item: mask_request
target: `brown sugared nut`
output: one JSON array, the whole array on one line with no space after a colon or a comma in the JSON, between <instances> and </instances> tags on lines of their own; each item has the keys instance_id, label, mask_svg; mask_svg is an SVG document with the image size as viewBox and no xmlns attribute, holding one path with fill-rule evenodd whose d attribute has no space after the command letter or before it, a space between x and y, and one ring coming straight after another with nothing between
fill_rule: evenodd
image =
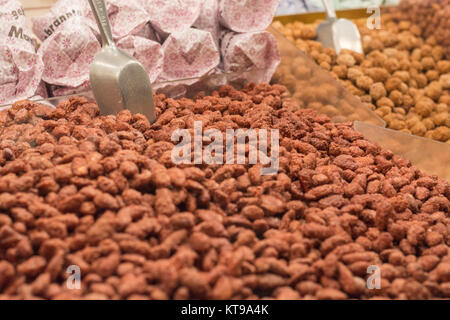
<instances>
[{"instance_id":1,"label":"brown sugared nut","mask_svg":"<svg viewBox=\"0 0 450 320\"><path fill-rule=\"evenodd\" d=\"M450 61L448 60L437 61L437 69L441 74L445 74L450 72Z\"/></svg>"},{"instance_id":2,"label":"brown sugared nut","mask_svg":"<svg viewBox=\"0 0 450 320\"><path fill-rule=\"evenodd\" d=\"M392 109L393 107L394 109L394 103L390 99L386 97L382 97L381 99L377 100L376 104L379 108L386 107L386 106Z\"/></svg>"},{"instance_id":3,"label":"brown sugared nut","mask_svg":"<svg viewBox=\"0 0 450 320\"><path fill-rule=\"evenodd\" d=\"M440 76L439 81L442 88L442 89L446 90L449 90L450 88L450 74L444 74Z\"/></svg>"},{"instance_id":4,"label":"brown sugared nut","mask_svg":"<svg viewBox=\"0 0 450 320\"><path fill-rule=\"evenodd\" d=\"M450 139L450 128L442 126L440 126L435 129L432 135L432 139L440 141L445 142Z\"/></svg>"},{"instance_id":5,"label":"brown sugared nut","mask_svg":"<svg viewBox=\"0 0 450 320\"><path fill-rule=\"evenodd\" d=\"M161 94L154 97L160 121L150 126L141 115L123 111L118 115L100 116L98 107L80 98L70 98L39 117L33 112L40 106L32 102L19 103L9 110L0 112L0 150L0 171L0 299L369 299L374 298L413 299L419 297L444 299L448 291L439 289L449 281L448 254L448 217L450 213L450 186L447 181L422 173L405 159L383 150L354 130L352 122L336 123L311 109L299 109L282 85L246 84L241 91L226 85L208 95L202 94L193 99L170 99ZM175 164L170 157L175 145L169 133L179 127L193 129L194 120L202 120L205 126L224 134L230 129L274 129L279 131L279 169L269 175L262 174L261 165L191 163ZM408 89L408 94L431 105L430 116L426 118L395 105L403 94L402 88L390 90L390 100L383 91L376 100L367 93L383 89L362 84L371 76L363 75L355 79L364 89L355 87L366 99L377 103L377 110L392 128L425 135L441 140L450 139L443 117L448 113L447 105ZM332 110L338 107L352 111L351 106L323 103L324 95L339 96L341 90L329 84L299 92L307 98L309 107ZM382 290L366 289L367 268L372 265L381 266ZM82 285L80 290L67 290L68 269L72 273L80 268ZM11 119L18 114L20 119L34 119L33 125L19 125ZM373 54L378 65L396 53ZM343 51L359 65L363 57ZM37 138L52 146L35 146ZM321 47L311 45L319 54L323 54ZM206 144L198 150L204 153L210 145ZM251 151L243 158L248 164Z\"/></svg>"},{"instance_id":6,"label":"brown sugared nut","mask_svg":"<svg viewBox=\"0 0 450 320\"><path fill-rule=\"evenodd\" d=\"M442 86L439 82L435 81L432 81L425 89L425 95L429 97L435 101L439 101L439 99L442 94Z\"/></svg>"},{"instance_id":7,"label":"brown sugared nut","mask_svg":"<svg viewBox=\"0 0 450 320\"><path fill-rule=\"evenodd\" d=\"M428 118L427 118L423 120L422 121L423 125L424 124L428 131L427 133L431 134L433 133L429 131L435 128L435 124L432 119Z\"/></svg>"},{"instance_id":8,"label":"brown sugared nut","mask_svg":"<svg viewBox=\"0 0 450 320\"><path fill-rule=\"evenodd\" d=\"M352 55L350 54L340 54L337 58L337 62L340 66L341 65L348 67L351 67L355 65L356 61Z\"/></svg>"},{"instance_id":9,"label":"brown sugared nut","mask_svg":"<svg viewBox=\"0 0 450 320\"><path fill-rule=\"evenodd\" d=\"M336 74L340 79L346 79L347 77L347 67L342 65L337 65L332 67L332 72Z\"/></svg>"},{"instance_id":10,"label":"brown sugared nut","mask_svg":"<svg viewBox=\"0 0 450 320\"><path fill-rule=\"evenodd\" d=\"M434 104L432 100L428 98L423 97L416 103L415 108L416 113L422 116L422 117L426 117L430 115L433 109L433 106Z\"/></svg>"},{"instance_id":11,"label":"brown sugared nut","mask_svg":"<svg viewBox=\"0 0 450 320\"><path fill-rule=\"evenodd\" d=\"M400 91L396 90L392 90L389 96L389 97L392 102L397 106L402 106L403 104L403 95Z\"/></svg>"},{"instance_id":12,"label":"brown sugared nut","mask_svg":"<svg viewBox=\"0 0 450 320\"><path fill-rule=\"evenodd\" d=\"M384 67L389 73L393 73L398 70L399 70L400 66L399 62L394 58L389 58L385 61L384 66Z\"/></svg>"},{"instance_id":13,"label":"brown sugared nut","mask_svg":"<svg viewBox=\"0 0 450 320\"><path fill-rule=\"evenodd\" d=\"M424 57L421 61L422 67L425 71L428 70L433 69L435 67L435 63L432 57Z\"/></svg>"},{"instance_id":14,"label":"brown sugared nut","mask_svg":"<svg viewBox=\"0 0 450 320\"><path fill-rule=\"evenodd\" d=\"M444 111L445 112L436 113L432 118L433 121L436 125L441 126L441 125L446 126L446 122L449 118L450 120L450 115L448 112Z\"/></svg>"},{"instance_id":15,"label":"brown sugared nut","mask_svg":"<svg viewBox=\"0 0 450 320\"><path fill-rule=\"evenodd\" d=\"M390 92L394 90L399 90L402 83L401 79L397 77L390 77L386 82L385 86L387 91Z\"/></svg>"},{"instance_id":16,"label":"brown sugared nut","mask_svg":"<svg viewBox=\"0 0 450 320\"><path fill-rule=\"evenodd\" d=\"M373 84L370 89L370 94L371 96L375 101L381 99L382 97L386 97L387 92L383 84L379 82Z\"/></svg>"},{"instance_id":17,"label":"brown sugared nut","mask_svg":"<svg viewBox=\"0 0 450 320\"><path fill-rule=\"evenodd\" d=\"M370 90L371 87L373 83L373 81L370 77L366 76L361 76L356 79L356 84L359 88L367 91Z\"/></svg>"},{"instance_id":18,"label":"brown sugared nut","mask_svg":"<svg viewBox=\"0 0 450 320\"><path fill-rule=\"evenodd\" d=\"M353 81L355 81L360 77L364 76L364 74L359 68L355 67L349 67L347 73L347 78ZM344 66L340 66L342 67L346 67L345 64Z\"/></svg>"},{"instance_id":19,"label":"brown sugared nut","mask_svg":"<svg viewBox=\"0 0 450 320\"><path fill-rule=\"evenodd\" d=\"M435 80L439 80L439 73L438 71L433 69L434 70L429 70L426 72L426 76L428 80L428 82L435 81Z\"/></svg>"},{"instance_id":20,"label":"brown sugared nut","mask_svg":"<svg viewBox=\"0 0 450 320\"><path fill-rule=\"evenodd\" d=\"M424 136L427 131L427 129L423 123L421 122L419 122L415 124L411 127L411 130L412 134L420 136Z\"/></svg>"}]
</instances>

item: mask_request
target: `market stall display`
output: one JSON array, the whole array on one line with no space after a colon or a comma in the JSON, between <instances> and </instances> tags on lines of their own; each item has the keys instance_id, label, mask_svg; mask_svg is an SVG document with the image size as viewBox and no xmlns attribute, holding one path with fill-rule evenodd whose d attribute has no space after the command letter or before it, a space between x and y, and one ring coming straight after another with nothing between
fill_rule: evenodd
<instances>
[{"instance_id":1,"label":"market stall display","mask_svg":"<svg viewBox=\"0 0 450 320\"><path fill-rule=\"evenodd\" d=\"M0 298L93 299L300 299L390 298L411 299L444 298L449 296L448 288L450 273L447 221L450 205L450 187L448 182L421 173L406 160L366 140L348 124L334 124L326 117L309 110L301 110L290 100L284 101L285 87L249 84L242 92L226 86L209 96L177 100L156 96L158 121L150 126L145 117L124 111L115 116L101 117L97 106L82 99L71 99L60 104L56 110L30 102L20 102L0 115L1 166L0 221ZM217 128L224 134L226 128L278 129L280 133L279 172L274 175L261 175L261 165L231 164L174 165L170 157L176 142L171 140L172 133L181 127L193 133L196 121L202 121L204 129ZM65 283L68 265L78 265L83 275L80 289L68 289ZM381 290L371 290L366 286L367 268L372 265L379 266Z\"/></svg>"},{"instance_id":2,"label":"market stall display","mask_svg":"<svg viewBox=\"0 0 450 320\"><path fill-rule=\"evenodd\" d=\"M450 59L450 0L402 0L399 6L390 10L393 20L397 22L407 20L417 25L422 29L422 33L424 37L434 37L438 44L442 45L446 51L446 58Z\"/></svg>"},{"instance_id":3,"label":"market stall display","mask_svg":"<svg viewBox=\"0 0 450 320\"><path fill-rule=\"evenodd\" d=\"M362 134L367 140L378 143L384 149L390 150L406 159L410 160L413 165L422 171L427 173L436 175L450 182L450 166L448 166L448 159L450 159L450 146L441 142L395 130L381 127L366 122L355 121L354 126L355 130Z\"/></svg>"},{"instance_id":4,"label":"market stall display","mask_svg":"<svg viewBox=\"0 0 450 320\"><path fill-rule=\"evenodd\" d=\"M450 104L450 61L443 59L446 47L412 23L393 14L383 16L383 30L369 30L357 20L364 42L364 55L344 50L339 55L315 42L315 25L277 23L267 30L276 1L212 1L110 0L108 10L117 44L146 65L155 90L156 123L150 123L144 115L123 110L117 114L102 115L90 92L87 80L77 86L48 84L51 95L78 93L76 97L52 97L41 101L17 101L0 112L0 299L184 299L450 299L450 250L449 246L450 172L446 161L450 156L450 138L445 138ZM100 46L100 37L89 10L85 13L77 0L59 0L53 11L35 21L51 22L55 34L63 34L68 40L89 38ZM59 56L66 57L67 78L80 75L74 69L86 40L65 44L53 34L43 37L41 48L54 46ZM58 7L72 12L63 22ZM77 18L84 30L70 28ZM73 280L68 270L77 270L79 277ZM422 124L427 130L410 135ZM48 60L45 67L62 67ZM263 18L256 22L255 16L263 12Z\"/></svg>"},{"instance_id":5,"label":"market stall display","mask_svg":"<svg viewBox=\"0 0 450 320\"><path fill-rule=\"evenodd\" d=\"M168 81L177 81L182 88L195 84L194 78L201 78L211 74L236 72L245 73L254 69L263 68L264 72L255 72L252 76L261 75L257 82L269 81L280 60L273 35L263 32L273 19L278 0L271 0L269 5L261 7L261 2L249 1L246 6L251 6L252 10L244 12L240 21L233 18L242 6L239 2L231 1L173 1L107 0L108 15L111 21L113 36L117 45L138 60L145 66L151 80L159 90L175 95L186 90L164 83ZM50 91L51 96L81 93L89 89L89 67L95 55L100 51L101 43L99 32L88 4L83 0L57 0L46 15L32 17L34 32L42 42L39 53L44 63L44 80ZM238 54L239 50L224 50L220 43L220 35L234 31L242 33L239 37L250 41L247 46L254 46L253 50L245 52L239 57L232 57L231 53ZM264 37L263 43L250 42ZM255 19L262 14L265 19ZM253 36L251 32L257 32L261 34ZM227 57L220 56L222 51ZM247 81L255 81L253 77ZM221 58L225 61L220 65Z\"/></svg>"},{"instance_id":6,"label":"market stall display","mask_svg":"<svg viewBox=\"0 0 450 320\"><path fill-rule=\"evenodd\" d=\"M321 0L281 0L277 10L277 15L291 15L295 14L317 12L324 11L323 4ZM390 6L398 5L399 0L332 0L337 10L354 9L358 9L371 7Z\"/></svg>"},{"instance_id":7,"label":"market stall display","mask_svg":"<svg viewBox=\"0 0 450 320\"><path fill-rule=\"evenodd\" d=\"M293 43L289 41L279 32L272 28L270 30L277 40L280 53L282 59L279 67L272 78L272 82L285 85L288 89L290 95L301 108L310 108L315 110L330 117L333 122L344 122L357 120L383 127L387 124L365 104L342 85L305 53L297 48Z\"/></svg>"},{"instance_id":8,"label":"market stall display","mask_svg":"<svg viewBox=\"0 0 450 320\"><path fill-rule=\"evenodd\" d=\"M444 58L444 48L437 44L435 37L422 38L420 28L405 19L399 23L393 21L391 15L383 13L383 30L369 30L366 25L366 20L357 22L362 35L364 55L349 51L344 51L337 55L332 49L323 49L320 43L316 42L315 25L308 25L298 22L285 25L275 21L274 27L286 36L318 63L322 68L328 71L349 90L367 104L381 117L387 122L388 127L394 129L444 142L450 142L450 98L448 81L450 72L450 61ZM296 70L281 70L277 77L286 78Z\"/></svg>"},{"instance_id":9,"label":"market stall display","mask_svg":"<svg viewBox=\"0 0 450 320\"><path fill-rule=\"evenodd\" d=\"M282 58L280 66L272 80L275 83L281 83L286 85L293 100L302 108L310 108L330 117L333 122L358 121L359 125L354 128L367 139L378 143L385 149L391 150L396 154L410 160L419 169L430 174L435 174L450 181L450 170L447 159L450 155L450 145L444 143L398 131L385 128L386 123L364 103L338 82L325 70L318 65L315 61L289 41L281 34L272 28L271 31L277 39Z\"/></svg>"}]
</instances>

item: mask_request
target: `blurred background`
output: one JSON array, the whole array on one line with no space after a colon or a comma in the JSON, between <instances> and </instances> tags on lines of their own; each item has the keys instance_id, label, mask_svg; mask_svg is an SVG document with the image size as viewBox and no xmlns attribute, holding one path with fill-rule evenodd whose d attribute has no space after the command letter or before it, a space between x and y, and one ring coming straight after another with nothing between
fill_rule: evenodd
<instances>
[{"instance_id":1,"label":"blurred background","mask_svg":"<svg viewBox=\"0 0 450 320\"><path fill-rule=\"evenodd\" d=\"M324 11L323 6L321 0L281 0L277 13L279 15L296 14L300 13L311 12ZM376 6L397 5L399 2L399 0L334 0L335 7L337 10L350 9L354 9L367 8L371 6Z\"/></svg>"}]
</instances>

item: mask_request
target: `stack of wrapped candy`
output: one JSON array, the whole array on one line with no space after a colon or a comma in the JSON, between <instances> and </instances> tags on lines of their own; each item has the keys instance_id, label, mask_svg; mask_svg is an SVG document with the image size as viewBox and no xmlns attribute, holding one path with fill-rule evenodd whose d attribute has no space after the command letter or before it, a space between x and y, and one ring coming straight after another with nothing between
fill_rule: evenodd
<instances>
[{"instance_id":1,"label":"stack of wrapped candy","mask_svg":"<svg viewBox=\"0 0 450 320\"><path fill-rule=\"evenodd\" d=\"M273 19L279 0L238 1L234 0L188 0L184 1L166 0L107 0L107 9L111 23L113 36L117 46L139 60L146 68L153 83L199 78L212 73L240 73L255 69L260 70L258 79L252 78L252 81L269 82L280 61L276 39L266 29ZM89 67L95 56L101 49L101 37L92 12L87 1L81 0L59 0L45 16L32 18L33 31L42 43L36 57L43 64L42 79L47 85L50 95L55 96L77 93L89 90ZM8 100L18 100L10 94ZM190 80L183 83L192 84L196 80ZM25 97L31 97L34 93L29 92ZM3 77L0 73L0 83L4 82Z\"/></svg>"},{"instance_id":2,"label":"stack of wrapped candy","mask_svg":"<svg viewBox=\"0 0 450 320\"><path fill-rule=\"evenodd\" d=\"M41 59L36 53L36 42L31 35L30 31L27 27L23 9L19 0L0 0L0 105L11 103L20 99L36 97L46 97L45 87L41 81L44 66Z\"/></svg>"}]
</instances>

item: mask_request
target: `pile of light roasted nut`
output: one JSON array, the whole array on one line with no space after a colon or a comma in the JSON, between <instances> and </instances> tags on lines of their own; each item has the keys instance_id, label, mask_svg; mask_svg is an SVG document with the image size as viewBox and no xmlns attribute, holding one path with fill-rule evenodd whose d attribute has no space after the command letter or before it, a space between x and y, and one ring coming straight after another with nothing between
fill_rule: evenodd
<instances>
[{"instance_id":1,"label":"pile of light roasted nut","mask_svg":"<svg viewBox=\"0 0 450 320\"><path fill-rule=\"evenodd\" d=\"M323 49L320 43L315 40L316 36L315 29L319 23L307 24L297 22L284 25L274 21L273 26L317 62L323 69L327 70L352 93L370 106L379 116L385 120L390 128L444 142L450 143L450 61L444 58L445 48L437 44L435 36L427 34L418 26L413 24L402 15L382 14L382 29L368 30L365 19L356 21L362 36L364 54L343 50L338 56L332 48ZM275 78L281 83L289 81L289 76L294 75L301 66L293 65L288 68L280 68Z\"/></svg>"}]
</instances>

